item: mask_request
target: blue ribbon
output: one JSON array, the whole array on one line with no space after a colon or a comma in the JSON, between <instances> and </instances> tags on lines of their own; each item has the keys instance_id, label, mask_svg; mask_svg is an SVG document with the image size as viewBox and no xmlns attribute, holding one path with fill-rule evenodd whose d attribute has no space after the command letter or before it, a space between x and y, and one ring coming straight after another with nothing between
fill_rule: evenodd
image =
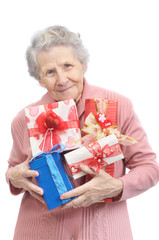
<instances>
[{"instance_id":1,"label":"blue ribbon","mask_svg":"<svg viewBox=\"0 0 159 240\"><path fill-rule=\"evenodd\" d=\"M65 147L66 148L64 144L60 143L58 143L48 152L41 152L35 155L31 160L32 161L37 159L41 157L46 157L46 161L48 166L49 167L52 178L55 184L60 196L64 193L67 192L67 189L62 177L59 171L53 158L51 154L57 152L55 153L60 153L64 151ZM71 200L67 199L63 199L65 200L61 200L64 205L66 203Z\"/></svg>"},{"instance_id":2,"label":"blue ribbon","mask_svg":"<svg viewBox=\"0 0 159 240\"><path fill-rule=\"evenodd\" d=\"M55 162L52 156L51 155L47 155L46 158L47 163L50 170L51 175L54 182L58 191L60 196L64 193L67 192L67 189L62 177L60 173L58 168L57 167ZM69 201L68 199L64 200L66 199L60 201L64 202L62 203L64 204L68 202Z\"/></svg>"},{"instance_id":3,"label":"blue ribbon","mask_svg":"<svg viewBox=\"0 0 159 240\"><path fill-rule=\"evenodd\" d=\"M31 158L30 162L31 161L38 159L40 157L45 157L47 155L51 154L55 152L60 153L64 151L66 147L65 146L64 144L60 143L59 143L55 145L54 146L49 152L41 152L37 154L32 158Z\"/></svg>"}]
</instances>

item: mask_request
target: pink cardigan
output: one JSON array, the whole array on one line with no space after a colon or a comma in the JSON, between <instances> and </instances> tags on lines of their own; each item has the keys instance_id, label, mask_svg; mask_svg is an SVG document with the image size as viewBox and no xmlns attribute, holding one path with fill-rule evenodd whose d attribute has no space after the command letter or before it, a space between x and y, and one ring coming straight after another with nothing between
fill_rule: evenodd
<instances>
[{"instance_id":1,"label":"pink cardigan","mask_svg":"<svg viewBox=\"0 0 159 240\"><path fill-rule=\"evenodd\" d=\"M114 99L118 100L118 117L117 122L121 133L131 136L139 141L137 144L127 147L122 148L124 155L127 160L123 165L123 161L119 161L115 163L115 177L122 179L124 188L122 195L118 202L110 203L96 203L87 208L71 209L62 209L59 207L51 211L47 210L47 207L39 202L27 192L24 193L21 204L15 231L14 240L52 240L50 239L61 240L77 239L80 240L133 240L128 214L126 200L137 195L142 193L156 184L159 180L159 166L156 161L156 157L151 148L148 142L147 137L137 117L134 112L130 100L114 92L90 85L85 81L83 94L77 106L81 127L83 126L84 118L84 102L86 98L99 98ZM30 147L24 111L24 109L18 113L12 123L12 127L13 145L8 163L9 165L6 175L8 182L8 173L10 168L24 161L29 153ZM31 105L38 105L52 102L53 100L47 92L41 100ZM16 195L24 190L17 189L10 185L11 192ZM125 168L129 168L131 170L125 176Z\"/></svg>"}]
</instances>

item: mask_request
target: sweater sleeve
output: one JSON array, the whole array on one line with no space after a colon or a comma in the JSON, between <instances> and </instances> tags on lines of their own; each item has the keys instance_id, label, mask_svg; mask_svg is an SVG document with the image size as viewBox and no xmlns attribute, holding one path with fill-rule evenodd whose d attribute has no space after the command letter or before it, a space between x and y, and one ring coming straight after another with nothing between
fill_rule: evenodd
<instances>
[{"instance_id":1,"label":"sweater sleeve","mask_svg":"<svg viewBox=\"0 0 159 240\"><path fill-rule=\"evenodd\" d=\"M146 134L138 118L134 112L131 102L128 99L126 102L126 107L123 108L125 112L122 113L123 117L122 121L123 123L121 127L121 133L133 137L139 142L133 145L123 147L123 152L126 159L125 166L127 168L131 171L119 178L123 181L123 192L120 201L125 200L138 195L149 189L151 187L155 185L159 180L159 165L156 159L156 156L152 149L150 145Z\"/></svg>"},{"instance_id":2,"label":"sweater sleeve","mask_svg":"<svg viewBox=\"0 0 159 240\"><path fill-rule=\"evenodd\" d=\"M16 188L10 183L9 178L9 172L11 169L12 168L18 164L19 164L26 160L29 152L27 151L29 150L28 145L29 143L27 139L29 139L28 137L27 128L26 124L24 111L22 109L22 111L18 113L16 117L14 118L12 122L11 129L13 141L13 145L11 150L10 155L8 162L8 168L6 172L6 179L9 185L11 193L15 195L19 194L19 193L23 192L23 189Z\"/></svg>"}]
</instances>

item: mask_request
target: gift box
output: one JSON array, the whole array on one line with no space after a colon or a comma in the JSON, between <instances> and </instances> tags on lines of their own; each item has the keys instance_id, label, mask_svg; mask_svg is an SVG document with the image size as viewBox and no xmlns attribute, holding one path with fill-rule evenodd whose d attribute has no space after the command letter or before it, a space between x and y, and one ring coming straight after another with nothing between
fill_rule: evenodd
<instances>
[{"instance_id":1,"label":"gift box","mask_svg":"<svg viewBox=\"0 0 159 240\"><path fill-rule=\"evenodd\" d=\"M66 146L66 150L77 148L79 144L75 144L75 141L81 137L81 132L80 130L78 117L76 107L74 100L70 99L65 101L55 102L43 105L25 108L25 112L30 141L33 156L38 153L42 151L49 152L52 148L52 147L58 143L62 143Z\"/></svg>"},{"instance_id":2,"label":"gift box","mask_svg":"<svg viewBox=\"0 0 159 240\"><path fill-rule=\"evenodd\" d=\"M85 102L85 119L87 118L90 113L92 113L95 117L99 116L99 120L98 122L101 126L101 122L103 124L102 127L102 129L109 127L113 125L113 126L117 124L117 116L118 102L119 101L115 100L99 99L93 98L95 99L86 99Z\"/></svg>"},{"instance_id":3,"label":"gift box","mask_svg":"<svg viewBox=\"0 0 159 240\"><path fill-rule=\"evenodd\" d=\"M118 100L113 100L99 99L93 98L95 99L86 99L85 102L85 117L84 128L82 129L85 136L82 139L82 144L84 145L92 142L93 141L98 140L106 136L113 134L115 134L119 141L119 143L125 146L128 146L132 144L137 143L137 141L131 137L121 134L118 128L117 123L117 122Z\"/></svg>"},{"instance_id":4,"label":"gift box","mask_svg":"<svg viewBox=\"0 0 159 240\"><path fill-rule=\"evenodd\" d=\"M72 200L73 198L62 200L60 198L61 195L66 192L73 189L73 186L66 173L62 164L60 152L62 152L64 149L63 145L59 144L58 144L54 146L54 148L48 153L44 152L40 153L34 157L33 157L29 163L31 170L35 170L38 171L39 175L36 179L38 184L44 191L44 192L43 196L47 205L49 210L51 210Z\"/></svg>"},{"instance_id":5,"label":"gift box","mask_svg":"<svg viewBox=\"0 0 159 240\"><path fill-rule=\"evenodd\" d=\"M98 99L94 98L92 99L86 99L85 102L85 119L84 126L83 130L84 136L81 140L83 145L89 144L93 141L97 141L107 136L111 136L113 134L117 137L119 144L121 144L125 146L128 146L137 143L137 141L131 137L121 134L117 125L118 101L116 100ZM109 173L113 178L114 176L114 172L115 164L113 163L106 167L106 172ZM112 202L117 200L121 197L119 196L111 198L109 198L105 199L104 202ZM90 180L91 179L90 175L86 175L86 182Z\"/></svg>"},{"instance_id":6,"label":"gift box","mask_svg":"<svg viewBox=\"0 0 159 240\"><path fill-rule=\"evenodd\" d=\"M105 171L112 175L113 175L113 163L124 158L117 137L113 134L110 135L101 139L97 141L84 146L68 153L64 154L65 159L69 167L71 173L74 179L76 179L85 175L85 173L84 172L80 170L79 165L82 163L87 165L93 169L94 171L99 172L100 168L106 169L105 170Z\"/></svg>"}]
</instances>

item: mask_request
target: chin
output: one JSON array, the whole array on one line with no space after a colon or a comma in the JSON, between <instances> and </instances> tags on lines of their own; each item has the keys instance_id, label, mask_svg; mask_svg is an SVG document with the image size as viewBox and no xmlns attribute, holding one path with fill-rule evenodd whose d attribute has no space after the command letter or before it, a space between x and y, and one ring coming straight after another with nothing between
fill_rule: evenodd
<instances>
[{"instance_id":1,"label":"chin","mask_svg":"<svg viewBox=\"0 0 159 240\"><path fill-rule=\"evenodd\" d=\"M68 95L64 96L65 95L61 96L59 96L59 97L55 99L58 101L62 101L66 100L73 99L75 102L79 100L80 96L77 96L73 94L72 95Z\"/></svg>"},{"instance_id":2,"label":"chin","mask_svg":"<svg viewBox=\"0 0 159 240\"><path fill-rule=\"evenodd\" d=\"M50 94L54 100L55 99L57 101L62 101L70 99L72 99L76 102L80 99L81 95L81 93L76 93L74 90L74 92L66 94L65 93L61 94Z\"/></svg>"}]
</instances>

